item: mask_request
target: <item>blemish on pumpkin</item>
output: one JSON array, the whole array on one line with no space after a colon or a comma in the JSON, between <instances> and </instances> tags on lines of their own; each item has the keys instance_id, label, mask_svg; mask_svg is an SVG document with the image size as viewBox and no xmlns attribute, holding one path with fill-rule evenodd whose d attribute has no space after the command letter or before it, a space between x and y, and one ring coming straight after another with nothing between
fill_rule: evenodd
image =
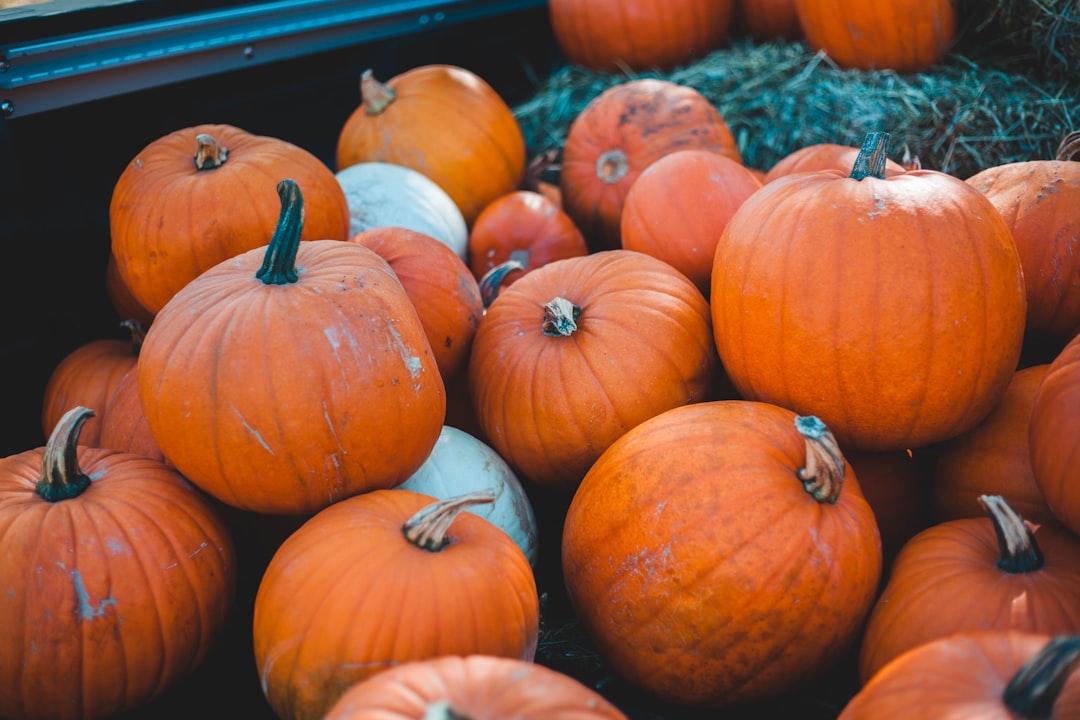
<instances>
[{"instance_id":1,"label":"blemish on pumpkin","mask_svg":"<svg viewBox=\"0 0 1080 720\"><path fill-rule=\"evenodd\" d=\"M71 576L76 594L76 616L78 620L90 620L104 615L108 607L116 605L116 600L110 595L95 605L91 603L90 596L80 573L77 569L69 571L63 563L57 563L61 568Z\"/></svg>"},{"instance_id":2,"label":"blemish on pumpkin","mask_svg":"<svg viewBox=\"0 0 1080 720\"><path fill-rule=\"evenodd\" d=\"M275 454L270 447L262 437L260 433L251 426L236 407L232 406L234 412L240 420L246 430L253 435L260 445L272 455Z\"/></svg>"}]
</instances>

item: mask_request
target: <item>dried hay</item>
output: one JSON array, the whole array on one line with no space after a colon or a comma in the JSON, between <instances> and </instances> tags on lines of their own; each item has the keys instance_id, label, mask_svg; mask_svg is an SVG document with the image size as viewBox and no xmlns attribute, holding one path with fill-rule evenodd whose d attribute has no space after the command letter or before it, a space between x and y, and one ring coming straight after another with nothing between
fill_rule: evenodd
<instances>
[{"instance_id":1,"label":"dried hay","mask_svg":"<svg viewBox=\"0 0 1080 720\"><path fill-rule=\"evenodd\" d=\"M972 46L979 46L1022 63L1040 77L1050 79L1067 79L1078 72L1077 64L1080 60L1080 3L1076 0L959 0L958 11L964 20L961 41Z\"/></svg>"},{"instance_id":2,"label":"dried hay","mask_svg":"<svg viewBox=\"0 0 1080 720\"><path fill-rule=\"evenodd\" d=\"M1050 158L1064 134L1080 126L1080 77L1040 80L1030 75L1030 60L1009 56L990 57L973 42L966 55L963 43L941 63L927 72L901 75L893 71L861 71L840 69L826 56L799 42L755 44L739 38L702 59L670 72L598 73L565 65L539 85L534 96L514 108L532 157L550 148L561 148L571 122L590 100L609 87L636 77L661 78L697 89L716 106L735 135L746 166L766 169L789 153L808 144L823 142L859 145L866 132L883 130L891 133L890 154L900 161L906 149L920 160L922 167L943 170L963 179L987 167L1008 162ZM965 30L961 39L978 35Z\"/></svg>"}]
</instances>

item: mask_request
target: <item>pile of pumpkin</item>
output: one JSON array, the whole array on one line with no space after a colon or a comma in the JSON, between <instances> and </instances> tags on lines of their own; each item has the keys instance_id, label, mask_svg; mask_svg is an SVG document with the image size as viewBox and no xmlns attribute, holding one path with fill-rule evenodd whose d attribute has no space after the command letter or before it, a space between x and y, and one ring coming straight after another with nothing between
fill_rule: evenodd
<instances>
[{"instance_id":1,"label":"pile of pumpkin","mask_svg":"<svg viewBox=\"0 0 1080 720\"><path fill-rule=\"evenodd\" d=\"M381 707L415 718L624 717L619 709L576 679L534 663L541 616L535 572L539 550L557 554L572 610L605 660L627 681L676 707L720 709L773 698L820 680L854 651L862 686L843 718L934 717L934 704L989 703L1025 718L1080 715L1080 538L1080 133L1065 138L1058 157L990 168L966 180L888 159L888 132L870 134L862 147L807 146L764 173L744 167L724 118L692 88L655 79L629 80L597 96L569 130L556 183L538 181L511 110L483 79L462 67L429 64L382 82L365 73L362 104L341 128L336 173L301 147L222 124L182 128L147 145L118 178L111 206L110 300L133 331L132 342L102 339L76 350L53 371L42 406L46 445L0 460L0 717L97 718L142 706L193 671L214 647L234 607L238 567L230 512L294 518L263 573L254 606L254 658L268 703L281 718L361 718ZM558 537L539 538L531 492L561 493L568 501Z\"/></svg>"}]
</instances>

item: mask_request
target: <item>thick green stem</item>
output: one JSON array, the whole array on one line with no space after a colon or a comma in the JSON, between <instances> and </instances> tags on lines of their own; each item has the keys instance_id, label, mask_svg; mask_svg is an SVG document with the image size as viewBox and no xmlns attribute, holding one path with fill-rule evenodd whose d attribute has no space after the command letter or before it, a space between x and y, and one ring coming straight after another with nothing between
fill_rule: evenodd
<instances>
[{"instance_id":1,"label":"thick green stem","mask_svg":"<svg viewBox=\"0 0 1080 720\"><path fill-rule=\"evenodd\" d=\"M407 540L421 549L433 552L441 550L448 542L446 536L450 527L460 512L474 505L495 502L495 493L493 489L488 488L445 499L427 506L407 520L402 529Z\"/></svg>"},{"instance_id":2,"label":"thick green stem","mask_svg":"<svg viewBox=\"0 0 1080 720\"><path fill-rule=\"evenodd\" d=\"M796 427L806 442L806 465L797 471L797 476L807 492L819 502L835 503L840 494L846 467L846 462L832 433L820 419L814 416L800 416L795 419Z\"/></svg>"},{"instance_id":3,"label":"thick green stem","mask_svg":"<svg viewBox=\"0 0 1080 720\"><path fill-rule=\"evenodd\" d=\"M36 493L48 502L56 502L77 497L91 485L91 479L81 471L78 462L78 440L82 427L95 414L89 408L78 406L67 411L56 425L47 443L42 456L40 477L35 487Z\"/></svg>"},{"instance_id":4,"label":"thick green stem","mask_svg":"<svg viewBox=\"0 0 1080 720\"><path fill-rule=\"evenodd\" d=\"M1023 665L1006 686L1003 695L1003 704L1018 717L1024 720L1050 720L1054 715L1053 708L1064 685L1080 661L1080 636L1071 635L1054 637L1036 655Z\"/></svg>"},{"instance_id":5,"label":"thick green stem","mask_svg":"<svg viewBox=\"0 0 1080 720\"><path fill-rule=\"evenodd\" d=\"M422 720L470 720L469 716L462 714L451 707L449 703L443 699L429 704L425 709L425 713Z\"/></svg>"},{"instance_id":6,"label":"thick green stem","mask_svg":"<svg viewBox=\"0 0 1080 720\"><path fill-rule=\"evenodd\" d=\"M998 495L980 495L978 500L990 517L999 545L999 558L995 566L1011 575L1037 571L1044 566L1045 561L1031 528L1003 497Z\"/></svg>"},{"instance_id":7,"label":"thick green stem","mask_svg":"<svg viewBox=\"0 0 1080 720\"><path fill-rule=\"evenodd\" d=\"M299 187L293 179L284 179L277 184L277 191L282 204L277 225L267 248L262 265L255 276L267 285L281 285L295 283L298 279L295 261L299 247L304 218L303 200Z\"/></svg>"},{"instance_id":8,"label":"thick green stem","mask_svg":"<svg viewBox=\"0 0 1080 720\"><path fill-rule=\"evenodd\" d=\"M495 266L485 273L478 283L480 291L483 307L488 308L498 295L500 288L507 275L515 271L522 271L526 269L528 264L528 252L515 249L511 254L507 261Z\"/></svg>"},{"instance_id":9,"label":"thick green stem","mask_svg":"<svg viewBox=\"0 0 1080 720\"><path fill-rule=\"evenodd\" d=\"M868 177L884 179L887 156L887 148L890 137L889 133L881 132L873 132L866 135L856 159L849 177L858 180L862 180Z\"/></svg>"}]
</instances>

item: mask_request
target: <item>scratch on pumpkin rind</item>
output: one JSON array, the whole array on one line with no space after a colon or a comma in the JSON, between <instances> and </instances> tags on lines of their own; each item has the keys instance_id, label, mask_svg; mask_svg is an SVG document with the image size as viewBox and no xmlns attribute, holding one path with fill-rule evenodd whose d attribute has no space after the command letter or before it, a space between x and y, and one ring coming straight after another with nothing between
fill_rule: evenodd
<instances>
[{"instance_id":1,"label":"scratch on pumpkin rind","mask_svg":"<svg viewBox=\"0 0 1080 720\"><path fill-rule=\"evenodd\" d=\"M275 454L270 447L262 437L260 433L247 422L243 415L235 406L231 406L234 412L244 426L255 438L264 449L268 451L271 455Z\"/></svg>"},{"instance_id":2,"label":"scratch on pumpkin rind","mask_svg":"<svg viewBox=\"0 0 1080 720\"><path fill-rule=\"evenodd\" d=\"M92 604L89 593L78 569L68 570L63 563L57 563L60 568L71 577L76 595L76 606L75 610L77 619L81 621L93 619L104 615L108 607L117 605L116 600L111 594L99 602L96 606Z\"/></svg>"}]
</instances>

